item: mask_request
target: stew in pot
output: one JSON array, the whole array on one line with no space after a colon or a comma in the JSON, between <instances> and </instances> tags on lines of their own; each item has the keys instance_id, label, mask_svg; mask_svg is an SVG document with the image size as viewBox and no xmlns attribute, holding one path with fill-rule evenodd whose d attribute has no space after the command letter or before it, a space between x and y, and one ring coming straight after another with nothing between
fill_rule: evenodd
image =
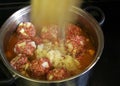
<instances>
[{"instance_id":1,"label":"stew in pot","mask_svg":"<svg viewBox=\"0 0 120 86\"><path fill-rule=\"evenodd\" d=\"M41 27L40 31L37 31L37 30L34 25L30 22L21 22L18 26L16 30L12 35L9 40L7 47L5 50L6 55L11 65L14 69L18 71L23 75L27 77L33 78L41 80L59 80L63 79L68 78L75 75L80 73L81 72L91 63L94 58L95 52L95 48L90 38L81 28L76 25L72 24L68 24L66 27L66 35L65 40L59 39L58 38L58 25L50 25Z\"/></svg>"}]
</instances>

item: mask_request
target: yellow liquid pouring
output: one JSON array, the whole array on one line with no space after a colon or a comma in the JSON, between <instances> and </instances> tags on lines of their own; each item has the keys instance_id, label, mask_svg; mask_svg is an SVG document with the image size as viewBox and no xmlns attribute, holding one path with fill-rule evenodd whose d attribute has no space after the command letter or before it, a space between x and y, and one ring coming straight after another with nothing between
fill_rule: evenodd
<instances>
[{"instance_id":1,"label":"yellow liquid pouring","mask_svg":"<svg viewBox=\"0 0 120 86\"><path fill-rule=\"evenodd\" d=\"M31 0L31 20L32 22L38 30L42 27L41 26L49 25L52 24L56 24L60 27L59 32L59 37L64 39L65 35L65 27L66 21L71 20L69 21L74 21L74 16L72 16L70 12L69 12L72 6L74 5L74 6L78 4L78 0Z\"/></svg>"}]
</instances>

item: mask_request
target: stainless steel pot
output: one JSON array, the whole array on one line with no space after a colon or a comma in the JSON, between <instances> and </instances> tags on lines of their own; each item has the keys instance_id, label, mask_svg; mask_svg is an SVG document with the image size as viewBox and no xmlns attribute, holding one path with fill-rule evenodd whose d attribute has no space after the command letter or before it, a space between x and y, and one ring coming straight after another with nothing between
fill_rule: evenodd
<instances>
[{"instance_id":1,"label":"stainless steel pot","mask_svg":"<svg viewBox=\"0 0 120 86\"><path fill-rule=\"evenodd\" d=\"M103 50L104 44L104 39L102 31L99 24L98 23L93 17L83 10L79 8L75 7L72 7L74 8L70 11L73 13L73 16L76 15L77 15L77 21L77 25L80 25L81 28L86 31L88 35L90 35L93 40L93 42L96 48L96 52L97 52L94 59L89 66L85 68L82 72L82 73L79 74L69 78L63 80L55 81L51 81L37 80L26 77L22 75L12 68L6 57L4 50L4 46L5 48L10 37L10 35L12 35L16 29L17 25L21 22L30 21L30 13L31 9L30 6L26 6L28 7L25 7L21 9L16 12L11 16L7 19L1 28L0 33L0 41L1 39L0 46L0 52L2 60L4 64L8 69L14 77L14 78L19 77L20 77L26 80L40 83L56 83L63 82L74 79L78 77L80 77L85 73L89 71L97 62L99 60Z\"/></svg>"}]
</instances>

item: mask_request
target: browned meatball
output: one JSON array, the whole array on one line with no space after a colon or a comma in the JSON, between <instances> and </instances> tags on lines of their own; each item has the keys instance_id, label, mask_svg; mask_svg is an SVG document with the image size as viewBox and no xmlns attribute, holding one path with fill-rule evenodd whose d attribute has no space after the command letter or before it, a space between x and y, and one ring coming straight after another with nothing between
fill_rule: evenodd
<instances>
[{"instance_id":1,"label":"browned meatball","mask_svg":"<svg viewBox=\"0 0 120 86\"><path fill-rule=\"evenodd\" d=\"M18 37L21 39L34 37L36 34L36 30L33 24L29 22L23 22L19 24L17 28Z\"/></svg>"},{"instance_id":2,"label":"browned meatball","mask_svg":"<svg viewBox=\"0 0 120 86\"><path fill-rule=\"evenodd\" d=\"M56 68L58 69L54 69L50 71L49 72L47 75L47 80L59 80L64 79L70 76L67 71L66 69L62 68Z\"/></svg>"},{"instance_id":3,"label":"browned meatball","mask_svg":"<svg viewBox=\"0 0 120 86\"><path fill-rule=\"evenodd\" d=\"M34 41L30 40L26 39L28 40L25 39L23 40L21 40L16 43L14 48L14 52L18 54L25 54L31 56L33 55L36 48L36 45Z\"/></svg>"},{"instance_id":4,"label":"browned meatball","mask_svg":"<svg viewBox=\"0 0 120 86\"><path fill-rule=\"evenodd\" d=\"M21 54L20 54L14 58L10 61L11 66L15 69L19 71L23 71L27 69L29 65L29 63L28 59L25 55Z\"/></svg>"},{"instance_id":5,"label":"browned meatball","mask_svg":"<svg viewBox=\"0 0 120 86\"><path fill-rule=\"evenodd\" d=\"M50 70L51 66L51 64L48 58L39 58L41 59L36 59L31 62L30 68L31 76L36 78L39 77L43 76L44 75Z\"/></svg>"}]
</instances>

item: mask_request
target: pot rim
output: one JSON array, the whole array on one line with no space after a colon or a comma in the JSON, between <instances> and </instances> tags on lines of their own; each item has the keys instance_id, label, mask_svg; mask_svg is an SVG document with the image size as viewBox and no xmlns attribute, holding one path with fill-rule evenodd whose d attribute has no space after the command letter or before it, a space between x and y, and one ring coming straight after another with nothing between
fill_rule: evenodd
<instances>
[{"instance_id":1,"label":"pot rim","mask_svg":"<svg viewBox=\"0 0 120 86\"><path fill-rule=\"evenodd\" d=\"M1 41L0 44L0 51L2 58L3 62L5 65L10 71L11 72L15 75L16 75L23 78L34 82L45 83L58 83L68 81L76 78L81 76L87 72L92 68L93 68L93 67L98 61L99 60L103 50L104 46L104 38L103 33L98 23L92 16L88 14L84 11L81 9L77 7L74 7L73 5L73 10L70 11L72 11L78 15L80 15L84 17L83 15L85 15L86 18L84 19L88 19L86 20L91 21L90 24L96 28L97 28L96 31L97 33L95 34L99 34L98 37L99 37L98 42L99 43L98 46L99 44L95 58L91 63L92 64L88 64L90 65L84 69L81 73L66 79L54 81L38 80L27 77L22 75L17 71L11 67L11 66L5 57L3 50L2 51L1 49L3 49L3 44ZM24 11L24 13L28 13L30 10L30 6L25 6L27 7L22 8L11 15L5 22L2 26L0 30L0 39L3 40L3 37L5 31L7 31L3 29L8 27L6 26L9 25L10 21L14 18L16 18L17 15L17 17L22 15L19 14Z\"/></svg>"}]
</instances>

